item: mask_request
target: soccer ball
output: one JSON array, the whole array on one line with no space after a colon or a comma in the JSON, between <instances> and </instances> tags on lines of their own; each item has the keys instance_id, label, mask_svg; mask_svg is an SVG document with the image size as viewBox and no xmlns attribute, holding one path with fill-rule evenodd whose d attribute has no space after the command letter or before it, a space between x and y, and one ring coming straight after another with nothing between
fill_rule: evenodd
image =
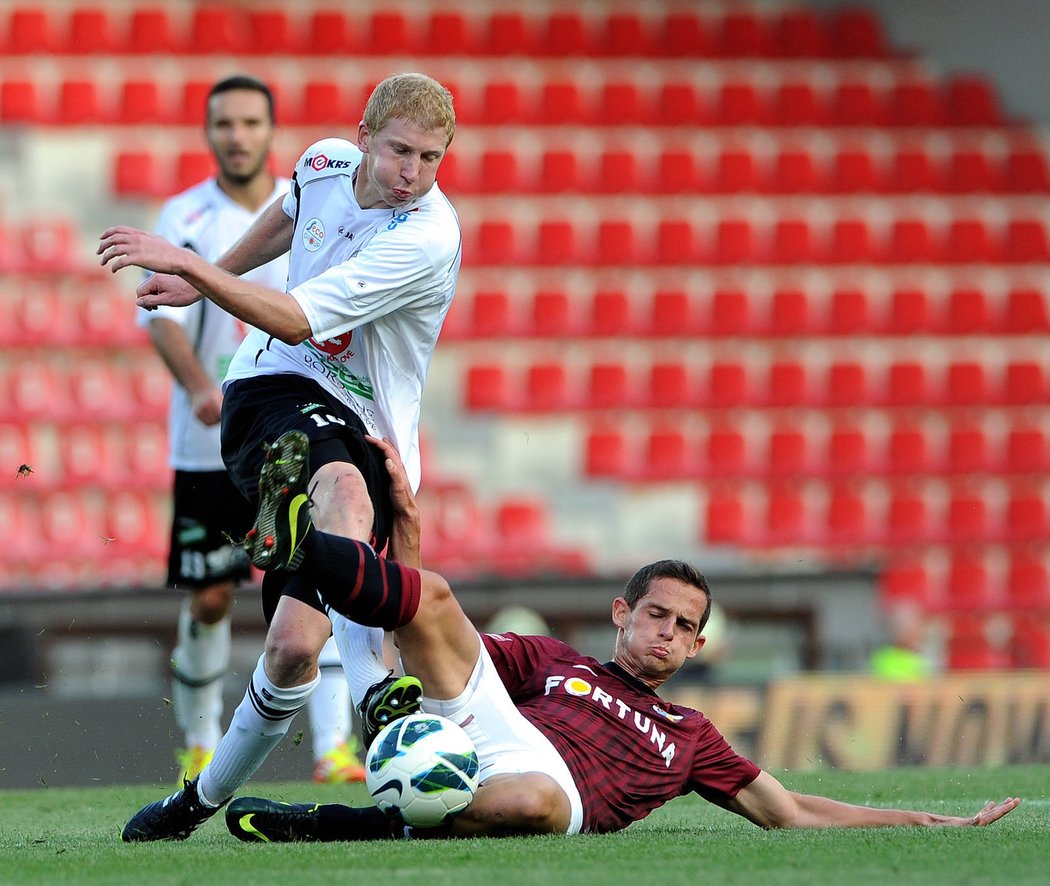
<instances>
[{"instance_id":1,"label":"soccer ball","mask_svg":"<svg viewBox=\"0 0 1050 886\"><path fill-rule=\"evenodd\" d=\"M462 728L448 719L432 715L417 713L399 719L388 725L376 736L367 753L365 763L367 788L376 804L388 814L399 813L405 823L412 826L431 827L441 824L467 807L478 788L479 762L473 742Z\"/></svg>"}]
</instances>

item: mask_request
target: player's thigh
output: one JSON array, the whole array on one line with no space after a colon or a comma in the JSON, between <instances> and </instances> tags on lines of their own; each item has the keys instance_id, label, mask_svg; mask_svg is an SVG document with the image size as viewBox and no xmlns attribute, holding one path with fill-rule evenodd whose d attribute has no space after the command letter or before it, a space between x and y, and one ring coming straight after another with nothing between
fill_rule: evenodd
<instances>
[{"instance_id":1,"label":"player's thigh","mask_svg":"<svg viewBox=\"0 0 1050 886\"><path fill-rule=\"evenodd\" d=\"M566 833L570 827L572 813L569 801L564 792L554 779L542 773L532 772L514 775L497 775L486 780L479 788L471 804L453 820L453 833L457 836L488 835L492 836L525 834Z\"/></svg>"}]
</instances>

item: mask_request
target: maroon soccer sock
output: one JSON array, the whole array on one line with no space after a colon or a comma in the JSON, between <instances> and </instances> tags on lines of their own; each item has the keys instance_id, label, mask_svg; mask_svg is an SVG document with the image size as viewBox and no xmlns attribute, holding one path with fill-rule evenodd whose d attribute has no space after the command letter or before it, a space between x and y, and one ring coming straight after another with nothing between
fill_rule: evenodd
<instances>
[{"instance_id":1,"label":"maroon soccer sock","mask_svg":"<svg viewBox=\"0 0 1050 886\"><path fill-rule=\"evenodd\" d=\"M421 577L418 570L385 559L377 554L371 546L349 538L315 530L305 539L306 555L301 570L315 585L324 601L335 610L359 624L393 630L410 622L418 609L421 587Z\"/></svg>"}]
</instances>

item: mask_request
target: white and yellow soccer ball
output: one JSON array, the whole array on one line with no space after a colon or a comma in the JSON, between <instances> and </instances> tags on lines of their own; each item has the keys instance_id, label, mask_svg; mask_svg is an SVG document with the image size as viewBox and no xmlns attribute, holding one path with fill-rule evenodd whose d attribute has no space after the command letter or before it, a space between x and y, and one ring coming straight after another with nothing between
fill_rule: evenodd
<instances>
[{"instance_id":1,"label":"white and yellow soccer ball","mask_svg":"<svg viewBox=\"0 0 1050 886\"><path fill-rule=\"evenodd\" d=\"M428 714L418 713L398 719L381 730L371 745L365 759L366 785L375 803L388 814L399 814L407 825L432 828L443 823L466 808L473 799L479 783L479 762L473 742L462 728L448 719Z\"/></svg>"}]
</instances>

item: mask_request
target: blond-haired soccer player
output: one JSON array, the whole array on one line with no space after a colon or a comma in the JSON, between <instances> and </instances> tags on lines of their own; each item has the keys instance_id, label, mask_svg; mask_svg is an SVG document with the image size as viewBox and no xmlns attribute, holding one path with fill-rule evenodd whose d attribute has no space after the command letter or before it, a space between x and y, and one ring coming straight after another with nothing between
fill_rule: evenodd
<instances>
[{"instance_id":1,"label":"blond-haired soccer player","mask_svg":"<svg viewBox=\"0 0 1050 886\"><path fill-rule=\"evenodd\" d=\"M253 327L228 370L224 390L222 441L224 461L240 491L262 505L245 545L255 565L268 570L262 587L269 625L265 650L231 724L201 776L174 795L144 808L129 821L122 835L126 841L183 838L216 811L261 764L317 686L317 654L333 630L333 621L303 564L346 575L339 549L302 549L294 524L273 525L270 502L283 497L298 464L306 494L293 496L290 513L307 512L326 537L385 545L390 529L389 480L382 455L365 441L366 435L389 437L403 454L413 489L421 479L417 428L423 384L440 328L452 301L461 260L461 235L456 213L436 183L437 171L456 130L450 92L425 74L405 73L385 78L370 95L354 143L330 137L310 146L297 163L289 197L271 206L216 266L145 232L120 226L102 233L99 252L114 271L131 264L159 272L139 287L138 305L189 304L204 296ZM393 716L418 707L420 683L412 677L395 678L382 668L382 627L398 619L387 612L371 629L336 631L352 694L361 711L366 742ZM262 288L236 276L290 249L287 293ZM304 457L275 442L291 430L308 439L309 475Z\"/></svg>"}]
</instances>

